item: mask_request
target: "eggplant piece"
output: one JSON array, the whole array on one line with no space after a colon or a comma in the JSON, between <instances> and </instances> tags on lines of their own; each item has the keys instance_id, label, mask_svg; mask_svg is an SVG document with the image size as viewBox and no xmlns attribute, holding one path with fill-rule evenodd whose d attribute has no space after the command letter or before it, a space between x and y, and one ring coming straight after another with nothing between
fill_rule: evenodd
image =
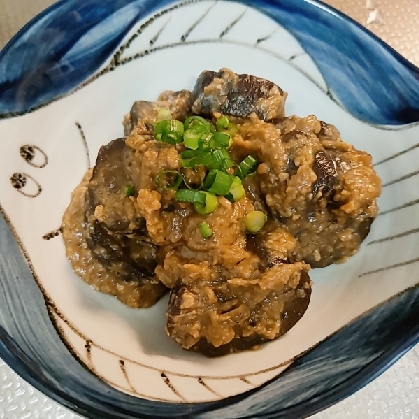
<instances>
[{"instance_id":1,"label":"eggplant piece","mask_svg":"<svg viewBox=\"0 0 419 419\"><path fill-rule=\"evenodd\" d=\"M317 178L313 186L313 196L316 196L321 189L325 193L330 192L333 188L338 176L335 162L327 155L325 151L319 150L315 155L313 166L313 170L316 174Z\"/></svg>"},{"instance_id":2,"label":"eggplant piece","mask_svg":"<svg viewBox=\"0 0 419 419\"><path fill-rule=\"evenodd\" d=\"M130 174L130 167L135 164L135 152L125 145L125 140L121 138L112 141L101 148L87 188L85 213L87 229L86 242L94 257L117 277L125 281L135 281L155 284L164 291L164 287L155 279L154 270L157 265L157 247L149 241L144 218L137 214L132 197L126 195L124 188L129 185L136 189Z\"/></svg>"},{"instance_id":3,"label":"eggplant piece","mask_svg":"<svg viewBox=\"0 0 419 419\"><path fill-rule=\"evenodd\" d=\"M294 222L290 219L284 220L283 226L297 239L297 243L294 253L295 260L301 260L308 264L313 268L323 268L335 263L341 262L356 253L358 249L369 233L374 217L366 217L362 219L347 217L344 221L337 219L333 212L335 202L331 201L331 210L328 203L326 211L320 209L306 214L304 220L302 217L298 222ZM350 244L348 244L339 240L338 233L346 230L352 231ZM318 227L323 225L330 226L338 226L338 228L333 229L325 228L321 229ZM315 249L321 257L316 257Z\"/></svg>"},{"instance_id":4,"label":"eggplant piece","mask_svg":"<svg viewBox=\"0 0 419 419\"><path fill-rule=\"evenodd\" d=\"M125 193L125 188L128 186L136 190L138 186L133 184L130 172L130 167L135 164L135 152L127 146L123 138L119 138L110 142L110 143L100 149L88 188L87 201L87 212L90 217L98 219L105 228L111 232L122 234L146 234L145 219L137 214L132 198Z\"/></svg>"},{"instance_id":5,"label":"eggplant piece","mask_svg":"<svg viewBox=\"0 0 419 419\"><path fill-rule=\"evenodd\" d=\"M62 223L63 237L66 249L66 254L76 272L84 281L100 291L115 296L121 301L131 307L149 307L156 303L167 290L154 274L154 269L157 264L157 247L147 241L136 238L112 234L99 222L91 218L87 212L88 185L92 173L87 173L78 187L73 191L71 201L64 214Z\"/></svg>"},{"instance_id":6,"label":"eggplant piece","mask_svg":"<svg viewBox=\"0 0 419 419\"><path fill-rule=\"evenodd\" d=\"M191 114L192 100L192 93L188 90L184 89L179 91L175 91L167 90L161 93L158 98L157 105L161 107L166 108L170 110L172 119L175 119L183 121Z\"/></svg>"},{"instance_id":7,"label":"eggplant piece","mask_svg":"<svg viewBox=\"0 0 419 419\"><path fill-rule=\"evenodd\" d=\"M166 91L161 93L157 101L138 101L134 102L129 114L125 116L123 124L124 126L124 135L128 136L137 125L141 121L143 130L152 134L153 130L153 125L158 117L159 109L165 109L169 110L172 119L183 120L190 114L191 106L191 92L185 89L176 92L172 91Z\"/></svg>"},{"instance_id":8,"label":"eggplant piece","mask_svg":"<svg viewBox=\"0 0 419 419\"><path fill-rule=\"evenodd\" d=\"M132 131L137 124L140 119L144 122L144 128L152 133L153 124L157 116L157 112L155 102L143 101L136 101L132 106L130 112L125 116L123 124L124 128L124 135L128 136Z\"/></svg>"},{"instance_id":9,"label":"eggplant piece","mask_svg":"<svg viewBox=\"0 0 419 419\"><path fill-rule=\"evenodd\" d=\"M371 226L375 218L373 217L366 217L358 226L358 232L361 243L362 242L365 240L368 235L370 231Z\"/></svg>"},{"instance_id":10,"label":"eggplant piece","mask_svg":"<svg viewBox=\"0 0 419 419\"><path fill-rule=\"evenodd\" d=\"M167 292L167 288L159 281L154 273L154 270L158 263L157 253L159 249L155 245L140 238L133 237L129 237L122 235L111 235L97 220L91 223L85 222L86 228L85 237L86 243L94 259L98 263L115 279L120 283L127 282L135 282L140 291L141 298L138 302L138 307L149 307L153 305Z\"/></svg>"},{"instance_id":11,"label":"eggplant piece","mask_svg":"<svg viewBox=\"0 0 419 419\"><path fill-rule=\"evenodd\" d=\"M258 256L260 276L258 280L245 279L229 281L220 277L216 282L196 281L192 283L180 283L171 290L168 306L166 332L185 349L202 353L207 356L214 357L254 348L263 343L277 338L292 328L304 314L308 307L311 295L311 281L307 272L307 265L300 263L294 263L290 255L295 245L294 239L274 222L269 222L261 233L247 237L247 250ZM282 278L276 284L274 278Z\"/></svg>"},{"instance_id":12,"label":"eggplant piece","mask_svg":"<svg viewBox=\"0 0 419 419\"><path fill-rule=\"evenodd\" d=\"M86 242L94 257L104 266L113 272L115 276L125 281L139 281L148 280L157 283L154 277L154 270L157 265L157 246L146 240L140 237L130 237L119 234L110 234L96 219L91 222L86 222L88 230L86 237Z\"/></svg>"},{"instance_id":13,"label":"eggplant piece","mask_svg":"<svg viewBox=\"0 0 419 419\"><path fill-rule=\"evenodd\" d=\"M279 256L271 253L263 244L263 239L261 239L261 235L257 234L258 235L249 235L247 241L247 250L257 255L260 259L260 264L259 271L264 272L268 269L276 265L284 263L291 263L290 259L286 256L284 257L283 255Z\"/></svg>"},{"instance_id":14,"label":"eggplant piece","mask_svg":"<svg viewBox=\"0 0 419 419\"><path fill-rule=\"evenodd\" d=\"M250 234L247 236L246 249L259 257L259 271L263 273L268 269L281 264L294 264L293 253L296 243L294 239L278 222L271 219L268 221L260 232L256 234ZM276 232L280 232L282 239L277 235L276 240L271 234Z\"/></svg>"},{"instance_id":15,"label":"eggplant piece","mask_svg":"<svg viewBox=\"0 0 419 419\"><path fill-rule=\"evenodd\" d=\"M334 125L330 124L327 123L323 121L319 121L321 125L321 128L318 134L319 139L322 140L329 140L336 141L337 138L340 138L340 134L338 130Z\"/></svg>"},{"instance_id":16,"label":"eggplant piece","mask_svg":"<svg viewBox=\"0 0 419 419\"><path fill-rule=\"evenodd\" d=\"M262 299L252 300L253 295L259 294L255 287L247 287L242 301L238 300L230 311L222 312L223 301L218 302L217 311L224 322L229 322L226 318L230 312L234 315L235 310L240 308L241 303L250 307L250 316L243 318L240 315L230 321L234 324L234 336L228 343L217 346L210 343L206 335L209 327L213 327L212 321L214 317L207 317L209 312L214 310L214 303L206 303L201 289L198 284L191 285L179 284L171 290L168 307L166 330L169 336L175 339L185 349L201 353L209 357L216 357L245 350L254 349L264 343L280 337L292 328L302 317L308 307L311 295L311 281L307 272L303 270L298 284L295 288L285 285L278 290L271 291ZM270 324L280 322L278 333L270 339L257 331L264 328L263 321ZM279 301L283 302L279 310L273 312L272 305ZM240 291L235 288L229 291L234 295L240 295ZM248 335L249 326L255 330ZM190 339L197 342L189 346ZM246 327L246 335L242 334ZM224 333L221 328L218 333ZM195 341L198 333L199 340Z\"/></svg>"},{"instance_id":17,"label":"eggplant piece","mask_svg":"<svg viewBox=\"0 0 419 419\"><path fill-rule=\"evenodd\" d=\"M284 116L284 106L287 95L280 87L270 81L250 75L244 74L238 75L227 69L223 69L218 72L210 71L203 71L197 80L192 94L193 104L192 110L195 114L211 117L215 112L219 112L223 114L238 117L247 117L253 112L257 114L259 118L266 121L275 120Z\"/></svg>"},{"instance_id":18,"label":"eggplant piece","mask_svg":"<svg viewBox=\"0 0 419 419\"><path fill-rule=\"evenodd\" d=\"M264 212L267 216L269 212L266 202L265 197L261 191L260 186L260 177L256 172L252 176L248 176L243 179L243 186L245 190L246 196L250 199L254 206L255 210Z\"/></svg>"}]
</instances>

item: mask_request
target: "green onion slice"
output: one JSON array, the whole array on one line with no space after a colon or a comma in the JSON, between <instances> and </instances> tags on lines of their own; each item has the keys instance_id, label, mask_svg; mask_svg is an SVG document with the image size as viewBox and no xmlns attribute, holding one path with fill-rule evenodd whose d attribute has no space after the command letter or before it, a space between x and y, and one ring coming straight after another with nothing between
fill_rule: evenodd
<instances>
[{"instance_id":1,"label":"green onion slice","mask_svg":"<svg viewBox=\"0 0 419 419\"><path fill-rule=\"evenodd\" d=\"M227 129L229 126L230 122L227 116L223 116L219 118L216 123L217 129L219 131L221 131Z\"/></svg>"},{"instance_id":2,"label":"green onion slice","mask_svg":"<svg viewBox=\"0 0 419 419\"><path fill-rule=\"evenodd\" d=\"M245 190L243 185L241 179L236 176L233 176L233 181L228 194L227 193L226 198L233 202L237 202L245 196Z\"/></svg>"},{"instance_id":3,"label":"green onion slice","mask_svg":"<svg viewBox=\"0 0 419 419\"><path fill-rule=\"evenodd\" d=\"M211 169L213 169L226 170L233 166L234 162L231 158L229 153L226 149L222 148L214 150L213 151L211 155L212 157L212 161L210 165L207 166Z\"/></svg>"},{"instance_id":4,"label":"green onion slice","mask_svg":"<svg viewBox=\"0 0 419 419\"><path fill-rule=\"evenodd\" d=\"M203 117L194 115L189 117L185 120L184 125L185 130L192 128L201 127L206 127L209 131L210 129L211 123L205 119Z\"/></svg>"},{"instance_id":5,"label":"green onion slice","mask_svg":"<svg viewBox=\"0 0 419 419\"><path fill-rule=\"evenodd\" d=\"M186 168L191 168L195 166L204 165L202 166L212 167L213 163L213 157L211 153L205 151L199 150L186 150L180 154L182 166Z\"/></svg>"},{"instance_id":6,"label":"green onion slice","mask_svg":"<svg viewBox=\"0 0 419 419\"><path fill-rule=\"evenodd\" d=\"M180 154L181 158L182 159L186 160L204 155L201 150L188 150L184 151Z\"/></svg>"},{"instance_id":7,"label":"green onion slice","mask_svg":"<svg viewBox=\"0 0 419 419\"><path fill-rule=\"evenodd\" d=\"M154 135L157 135L169 132L178 132L182 134L183 134L184 130L182 122L177 120L171 120L163 120L155 123L154 126Z\"/></svg>"},{"instance_id":8,"label":"green onion slice","mask_svg":"<svg viewBox=\"0 0 419 419\"><path fill-rule=\"evenodd\" d=\"M183 139L185 147L189 149L195 150L199 148L201 138L201 134L198 132L192 129L187 129L184 133Z\"/></svg>"},{"instance_id":9,"label":"green onion slice","mask_svg":"<svg viewBox=\"0 0 419 419\"><path fill-rule=\"evenodd\" d=\"M223 148L221 147L227 148L230 146L231 140L230 136L224 133L219 132L215 132L212 136L210 140L210 145L212 149Z\"/></svg>"},{"instance_id":10,"label":"green onion slice","mask_svg":"<svg viewBox=\"0 0 419 419\"><path fill-rule=\"evenodd\" d=\"M238 133L237 125L231 122L227 116L222 116L214 123L202 117L194 115L187 118L184 123L171 118L170 110L162 108L157 108L157 121L154 125L154 135L157 140L173 145L182 143L187 150L180 152L181 170L163 170L156 176L155 182L159 189L176 189L175 200L181 202L188 202L193 204L196 211L203 215L213 212L218 206L218 196L226 196L230 201L235 202L244 197L245 191L241 180L256 169L258 162L255 158L249 155L237 166L231 157L228 150L232 142L232 137ZM181 171L186 170L200 170L202 183L196 181L194 185L189 185ZM128 196L134 195L136 190L123 189ZM235 169L235 175L229 174ZM195 187L200 189L191 189Z\"/></svg>"},{"instance_id":11,"label":"green onion slice","mask_svg":"<svg viewBox=\"0 0 419 419\"><path fill-rule=\"evenodd\" d=\"M168 133L165 133L161 135L158 139L160 141L169 144L173 145L181 143L183 140L183 138L181 134L177 132L172 132Z\"/></svg>"},{"instance_id":12,"label":"green onion slice","mask_svg":"<svg viewBox=\"0 0 419 419\"><path fill-rule=\"evenodd\" d=\"M181 121L171 119L173 120L163 120L158 122L154 124L154 135L157 140L173 145L183 142L184 127Z\"/></svg>"},{"instance_id":13,"label":"green onion slice","mask_svg":"<svg viewBox=\"0 0 419 419\"><path fill-rule=\"evenodd\" d=\"M206 192L189 189L181 189L176 192L175 196L175 200L179 202L189 202L189 203L205 205L206 203L207 198L207 194Z\"/></svg>"},{"instance_id":14,"label":"green onion slice","mask_svg":"<svg viewBox=\"0 0 419 419\"><path fill-rule=\"evenodd\" d=\"M233 176L219 170L213 169L208 174L203 183L203 188L209 192L214 194L223 196L229 193L231 187L233 182Z\"/></svg>"},{"instance_id":15,"label":"green onion slice","mask_svg":"<svg viewBox=\"0 0 419 419\"><path fill-rule=\"evenodd\" d=\"M240 179L244 179L247 175L255 171L258 164L258 162L253 156L249 155L239 164L239 165L236 170L235 175L239 177Z\"/></svg>"},{"instance_id":16,"label":"green onion slice","mask_svg":"<svg viewBox=\"0 0 419 419\"><path fill-rule=\"evenodd\" d=\"M212 230L207 222L203 222L199 224L199 229L201 234L204 239L208 239L212 234Z\"/></svg>"},{"instance_id":17,"label":"green onion slice","mask_svg":"<svg viewBox=\"0 0 419 419\"><path fill-rule=\"evenodd\" d=\"M202 215L206 215L211 213L217 209L218 205L218 200L216 196L210 193L203 192L199 191L205 194L205 203L195 202L194 205L195 211Z\"/></svg>"},{"instance_id":18,"label":"green onion slice","mask_svg":"<svg viewBox=\"0 0 419 419\"><path fill-rule=\"evenodd\" d=\"M265 224L267 220L267 216L261 211L251 211L245 216L244 221L244 223L247 231L251 233L257 233L262 229Z\"/></svg>"},{"instance_id":19,"label":"green onion slice","mask_svg":"<svg viewBox=\"0 0 419 419\"><path fill-rule=\"evenodd\" d=\"M177 171L168 170L164 170L160 172L159 172L156 177L155 182L158 187L164 189L178 189L183 179L182 175Z\"/></svg>"},{"instance_id":20,"label":"green onion slice","mask_svg":"<svg viewBox=\"0 0 419 419\"><path fill-rule=\"evenodd\" d=\"M125 185L124 188L124 193L127 197L132 196L136 195L135 194L135 188L131 185Z\"/></svg>"}]
</instances>

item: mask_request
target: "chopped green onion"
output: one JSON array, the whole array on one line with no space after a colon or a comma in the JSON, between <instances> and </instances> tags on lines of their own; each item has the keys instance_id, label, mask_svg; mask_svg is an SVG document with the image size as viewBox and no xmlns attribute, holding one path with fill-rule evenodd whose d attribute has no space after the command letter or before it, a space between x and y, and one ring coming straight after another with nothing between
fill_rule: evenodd
<instances>
[{"instance_id":1,"label":"chopped green onion","mask_svg":"<svg viewBox=\"0 0 419 419\"><path fill-rule=\"evenodd\" d=\"M228 169L234 165L234 161L232 160L228 151L224 148L220 148L213 151L211 155L212 157L212 161L211 163L208 167L211 169L227 170Z\"/></svg>"},{"instance_id":2,"label":"chopped green onion","mask_svg":"<svg viewBox=\"0 0 419 419\"><path fill-rule=\"evenodd\" d=\"M154 124L154 135L157 135L162 134L168 132L178 132L182 134L183 134L184 130L182 122L181 122L177 120L163 120Z\"/></svg>"},{"instance_id":3,"label":"chopped green onion","mask_svg":"<svg viewBox=\"0 0 419 419\"><path fill-rule=\"evenodd\" d=\"M187 130L194 127L201 126L208 128L209 131L211 123L202 117L194 115L189 117L185 120L184 126L185 130Z\"/></svg>"},{"instance_id":4,"label":"chopped green onion","mask_svg":"<svg viewBox=\"0 0 419 419\"><path fill-rule=\"evenodd\" d=\"M181 158L182 159L186 160L204 155L201 150L188 150L184 151L180 154Z\"/></svg>"},{"instance_id":5,"label":"chopped green onion","mask_svg":"<svg viewBox=\"0 0 419 419\"><path fill-rule=\"evenodd\" d=\"M219 170L213 169L208 174L203 184L203 188L209 192L214 194L223 196L229 193L231 186L233 182L233 176Z\"/></svg>"},{"instance_id":6,"label":"chopped green onion","mask_svg":"<svg viewBox=\"0 0 419 419\"><path fill-rule=\"evenodd\" d=\"M220 131L224 130L228 128L230 123L229 119L225 116L223 116L219 118L216 123L217 129L219 131Z\"/></svg>"},{"instance_id":7,"label":"chopped green onion","mask_svg":"<svg viewBox=\"0 0 419 419\"><path fill-rule=\"evenodd\" d=\"M245 190L243 185L241 179L236 176L233 176L233 181L228 194L227 193L226 198L233 202L237 202L245 196Z\"/></svg>"},{"instance_id":8,"label":"chopped green onion","mask_svg":"<svg viewBox=\"0 0 419 419\"><path fill-rule=\"evenodd\" d=\"M194 205L195 211L202 215L206 215L215 211L218 206L218 200L216 196L210 193L202 192L200 192L205 194L205 203L195 202Z\"/></svg>"},{"instance_id":9,"label":"chopped green onion","mask_svg":"<svg viewBox=\"0 0 419 419\"><path fill-rule=\"evenodd\" d=\"M156 185L160 188L167 189L178 189L183 180L182 175L177 171L165 170L158 173L155 180Z\"/></svg>"},{"instance_id":10,"label":"chopped green onion","mask_svg":"<svg viewBox=\"0 0 419 419\"><path fill-rule=\"evenodd\" d=\"M166 170L159 172L154 181L159 189L176 189L175 201L192 203L199 214L205 215L214 211L218 205L218 196L224 196L231 201L235 202L243 198L245 191L241 180L254 170L258 163L252 156L248 156L238 165L234 177L231 173L236 164L231 157L228 150L232 142L232 137L238 133L237 125L231 122L227 116L222 116L214 123L202 117L194 115L187 118L184 123L171 118L170 110L162 108L157 108L157 121L154 125L154 135L157 140L174 145L182 143L187 150L180 153L181 170L177 171ZM188 171L192 170L201 175L197 178L192 176L192 183L183 171Z\"/></svg>"},{"instance_id":11,"label":"chopped green onion","mask_svg":"<svg viewBox=\"0 0 419 419\"><path fill-rule=\"evenodd\" d=\"M213 149L210 142L211 138L211 133L207 133L205 137L201 138L199 146L199 151L207 153L211 153L213 150Z\"/></svg>"},{"instance_id":12,"label":"chopped green onion","mask_svg":"<svg viewBox=\"0 0 419 419\"><path fill-rule=\"evenodd\" d=\"M215 132L212 136L210 140L210 144L212 149L221 148L219 147L224 147L226 148L230 146L231 139L229 135L219 132Z\"/></svg>"},{"instance_id":13,"label":"chopped green onion","mask_svg":"<svg viewBox=\"0 0 419 419\"><path fill-rule=\"evenodd\" d=\"M136 195L135 194L135 188L131 185L125 185L124 188L124 193L127 197L132 196Z\"/></svg>"},{"instance_id":14,"label":"chopped green onion","mask_svg":"<svg viewBox=\"0 0 419 419\"><path fill-rule=\"evenodd\" d=\"M187 129L185 130L191 130L201 135L201 136L205 134L209 134L211 130L210 129L209 123L207 120L204 125L204 123L194 123Z\"/></svg>"},{"instance_id":15,"label":"chopped green onion","mask_svg":"<svg viewBox=\"0 0 419 419\"><path fill-rule=\"evenodd\" d=\"M157 140L170 144L174 145L182 142L183 138L184 128L182 122L175 120L164 120L158 122L154 124L154 135Z\"/></svg>"},{"instance_id":16,"label":"chopped green onion","mask_svg":"<svg viewBox=\"0 0 419 419\"><path fill-rule=\"evenodd\" d=\"M175 200L181 202L187 202L195 204L206 205L207 197L208 194L206 192L189 189L181 189L176 192L175 196Z\"/></svg>"},{"instance_id":17,"label":"chopped green onion","mask_svg":"<svg viewBox=\"0 0 419 419\"><path fill-rule=\"evenodd\" d=\"M261 211L251 211L245 216L244 221L244 223L247 231L251 233L257 233L262 229L265 224L267 220L267 216Z\"/></svg>"},{"instance_id":18,"label":"chopped green onion","mask_svg":"<svg viewBox=\"0 0 419 419\"><path fill-rule=\"evenodd\" d=\"M236 170L235 175L239 177L240 179L244 179L248 174L253 172L256 168L258 164L258 162L253 156L249 155L239 164L239 165Z\"/></svg>"},{"instance_id":19,"label":"chopped green onion","mask_svg":"<svg viewBox=\"0 0 419 419\"><path fill-rule=\"evenodd\" d=\"M204 239L208 239L212 234L212 230L208 224L209 223L203 222L199 224L199 229L201 234Z\"/></svg>"},{"instance_id":20,"label":"chopped green onion","mask_svg":"<svg viewBox=\"0 0 419 419\"><path fill-rule=\"evenodd\" d=\"M201 138L201 134L200 134L196 131L192 129L189 129L184 132L184 143L185 147L194 150L196 150L199 146Z\"/></svg>"},{"instance_id":21,"label":"chopped green onion","mask_svg":"<svg viewBox=\"0 0 419 419\"><path fill-rule=\"evenodd\" d=\"M164 120L168 120L172 119L171 111L169 109L158 107L157 109L157 113L156 122L159 122Z\"/></svg>"},{"instance_id":22,"label":"chopped green onion","mask_svg":"<svg viewBox=\"0 0 419 419\"><path fill-rule=\"evenodd\" d=\"M161 134L158 138L158 140L165 143L173 145L181 143L183 139L182 135L177 132L169 132L171 133L167 133Z\"/></svg>"}]
</instances>

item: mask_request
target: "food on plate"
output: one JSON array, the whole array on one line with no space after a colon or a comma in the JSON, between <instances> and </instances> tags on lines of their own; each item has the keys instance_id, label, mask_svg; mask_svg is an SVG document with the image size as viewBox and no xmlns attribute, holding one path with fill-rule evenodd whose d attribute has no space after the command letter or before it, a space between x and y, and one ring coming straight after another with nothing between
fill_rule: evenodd
<instances>
[{"instance_id":1,"label":"food on plate","mask_svg":"<svg viewBox=\"0 0 419 419\"><path fill-rule=\"evenodd\" d=\"M373 169L371 155L343 142L337 129L311 115L306 117L284 116L284 106L287 94L272 82L250 75L238 75L227 69L205 71L199 75L193 91L163 92L155 102L136 101L123 121L125 137L114 140L100 149L95 167L87 173L73 193L71 202L63 217L63 234L67 255L76 273L96 289L115 296L130 307L149 307L169 292L166 332L185 349L215 356L256 348L263 343L278 338L294 326L307 310L311 294L310 268L343 262L355 253L366 236L378 210L376 201L381 191L381 181Z\"/></svg>"},{"instance_id":2,"label":"food on plate","mask_svg":"<svg viewBox=\"0 0 419 419\"><path fill-rule=\"evenodd\" d=\"M218 72L209 71L205 71L201 73L196 82L193 92L193 98L192 113L205 116L211 118L215 112L237 117L247 117L254 113L262 120L266 121L270 121L284 116L284 108L287 95L281 88L270 81L250 75L237 75L226 69L223 69Z\"/></svg>"}]
</instances>

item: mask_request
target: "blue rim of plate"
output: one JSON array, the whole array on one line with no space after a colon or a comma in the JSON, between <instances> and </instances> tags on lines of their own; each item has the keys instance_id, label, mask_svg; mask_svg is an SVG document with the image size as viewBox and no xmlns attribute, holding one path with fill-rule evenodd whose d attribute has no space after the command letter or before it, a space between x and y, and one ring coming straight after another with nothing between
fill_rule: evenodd
<instances>
[{"instance_id":1,"label":"blue rim of plate","mask_svg":"<svg viewBox=\"0 0 419 419\"><path fill-rule=\"evenodd\" d=\"M24 379L48 396L80 414L93 418L162 418L166 417L229 418L305 418L341 400L361 388L379 375L419 341L419 326L415 320L419 317L419 287L413 287L366 313L316 346L298 359L278 377L251 391L215 402L196 404L172 404L138 399L124 395L135 408L129 410L120 405L104 405L93 399L75 397L67 391L66 383L52 382L32 358L20 348L4 328L0 327L0 356ZM419 70L390 47L354 21L321 2L312 0L298 0L289 5L284 0L241 1L249 6L265 7L268 15L282 7L290 13L297 11L304 14L305 8L310 8L310 13L330 19L332 15L349 28L352 35L381 48L380 53L393 58L395 67L404 69L401 76L419 79ZM19 32L0 53L0 65L5 57L21 40L29 29L58 10L60 6L72 1L61 0L36 17ZM384 120L387 124L400 125L419 121L416 110L414 101L419 90L417 79L415 84L410 86L414 94L406 99L410 108L409 113L395 120ZM314 43L307 40L301 32L292 30L293 20L279 22L296 37L307 52ZM337 88L336 95L350 111L352 106L344 101ZM368 326L371 333L359 335L358 330L365 330ZM127 31L141 18L149 13L144 13L134 21ZM97 62L96 70L109 56L105 56L102 62ZM361 119L368 120L368 115L361 113ZM377 123L383 122L383 114L377 121L369 121ZM312 57L322 71L317 57ZM109 387L109 393L117 391ZM128 4L130 0L119 2ZM162 1L166 5L171 1ZM147 5L148 0L141 1Z\"/></svg>"}]
</instances>

